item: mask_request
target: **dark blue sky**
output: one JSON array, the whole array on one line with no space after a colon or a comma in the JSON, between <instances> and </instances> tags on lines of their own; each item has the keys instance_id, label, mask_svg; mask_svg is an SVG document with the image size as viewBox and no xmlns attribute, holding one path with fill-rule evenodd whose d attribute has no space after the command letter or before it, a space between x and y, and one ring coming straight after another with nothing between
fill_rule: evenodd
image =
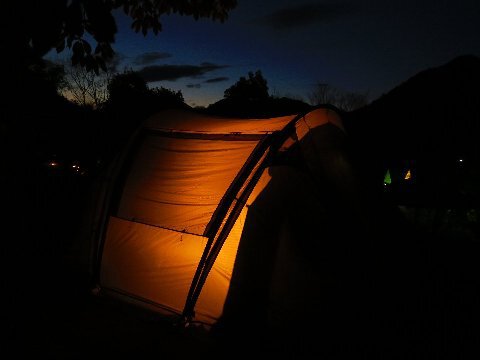
<instances>
[{"instance_id":1,"label":"dark blue sky","mask_svg":"<svg viewBox=\"0 0 480 360\"><path fill-rule=\"evenodd\" d=\"M238 0L238 7L231 12L228 20L224 23L203 19L196 21L192 18L173 15L162 17L163 31L156 36L151 33L145 37L130 30L131 20L119 13L117 17L119 30L114 47L121 58L120 69L128 66L140 71L152 86L162 86L183 92L186 102L192 105L207 105L222 98L224 90L250 71L261 70L267 80L271 94L308 99L308 94L316 82L327 83L348 91L368 92L371 101L423 69L443 64L457 56L467 54L480 55L480 0L353 0L349 1L319 0Z\"/></svg>"}]
</instances>

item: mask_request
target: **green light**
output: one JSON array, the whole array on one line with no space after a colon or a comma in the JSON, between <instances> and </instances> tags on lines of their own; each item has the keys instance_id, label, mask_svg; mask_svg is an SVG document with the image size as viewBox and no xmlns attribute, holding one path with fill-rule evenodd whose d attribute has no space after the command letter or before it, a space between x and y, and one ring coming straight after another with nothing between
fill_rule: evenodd
<instances>
[{"instance_id":1,"label":"green light","mask_svg":"<svg viewBox=\"0 0 480 360\"><path fill-rule=\"evenodd\" d=\"M384 185L390 185L392 181L391 178L390 172L388 168L384 178Z\"/></svg>"}]
</instances>

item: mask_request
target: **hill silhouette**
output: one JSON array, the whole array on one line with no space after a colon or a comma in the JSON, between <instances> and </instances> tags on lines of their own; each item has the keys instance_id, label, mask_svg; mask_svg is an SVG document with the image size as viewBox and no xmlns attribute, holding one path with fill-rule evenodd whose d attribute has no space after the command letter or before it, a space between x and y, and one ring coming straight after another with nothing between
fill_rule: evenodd
<instances>
[{"instance_id":1,"label":"hill silhouette","mask_svg":"<svg viewBox=\"0 0 480 360\"><path fill-rule=\"evenodd\" d=\"M480 82L480 58L472 55L464 55L456 58L442 66L420 72L370 104L350 113L346 120L350 132L356 136L367 136L370 140L374 140L374 145L382 147L382 151L390 155L421 155L429 153L459 155L478 153L478 144L474 141L467 141L474 138L480 133L480 94L477 87Z\"/></svg>"},{"instance_id":2,"label":"hill silhouette","mask_svg":"<svg viewBox=\"0 0 480 360\"><path fill-rule=\"evenodd\" d=\"M477 168L480 160L480 146L478 140L480 133L480 93L477 88L480 81L480 58L472 55L465 55L456 58L441 66L425 70L413 76L367 106L346 114L345 124L353 142L359 161L377 183L382 179L386 168L403 163L418 167L419 183L423 182L422 195L429 193L429 201L433 201L435 196L444 198L447 192L457 192L448 196L458 196L458 192L468 192L469 202L474 198L478 199L478 192L471 179L480 180ZM458 181L465 182L460 185L469 189L458 189ZM462 168L458 168L460 160Z\"/></svg>"}]
</instances>

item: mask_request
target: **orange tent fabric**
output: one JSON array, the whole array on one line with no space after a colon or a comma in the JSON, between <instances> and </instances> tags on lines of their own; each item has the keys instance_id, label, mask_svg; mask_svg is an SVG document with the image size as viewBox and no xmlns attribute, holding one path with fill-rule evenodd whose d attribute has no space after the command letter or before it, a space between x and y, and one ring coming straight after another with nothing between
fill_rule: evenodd
<instances>
[{"instance_id":1,"label":"orange tent fabric","mask_svg":"<svg viewBox=\"0 0 480 360\"><path fill-rule=\"evenodd\" d=\"M215 117L188 111L173 110L161 112L148 119L132 144L127 150L109 177L109 187L114 188L105 199L99 226L103 231L97 232L94 244L97 250L98 286L125 299L175 317L182 315L193 286L200 286L198 296L194 301L194 320L210 326L216 323L223 313L236 263L237 252L249 217L249 208L271 182L271 159L297 151L310 170L307 188L313 187L324 166L336 165L337 173L348 177L348 166L341 158L333 156L335 162L327 164L324 160L317 161L318 151L328 151L328 147L315 140L314 131L325 126L343 131L341 120L337 112L328 108L318 108L306 114L266 119L239 119ZM214 261L211 269L205 266L204 282L195 282L196 273L209 255ZM210 254L217 241L221 242L218 254ZM282 143L268 142L283 133ZM298 186L305 175L291 177ZM222 230L227 234L225 239L221 239ZM289 181L285 174L283 181Z\"/></svg>"}]
</instances>

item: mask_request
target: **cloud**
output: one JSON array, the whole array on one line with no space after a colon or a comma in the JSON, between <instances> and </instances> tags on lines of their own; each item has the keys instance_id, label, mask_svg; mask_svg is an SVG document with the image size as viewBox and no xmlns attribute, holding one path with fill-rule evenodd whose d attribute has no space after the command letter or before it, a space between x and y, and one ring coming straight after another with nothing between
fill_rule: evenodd
<instances>
[{"instance_id":1,"label":"cloud","mask_svg":"<svg viewBox=\"0 0 480 360\"><path fill-rule=\"evenodd\" d=\"M142 66L151 64L156 62L156 61L172 57L172 54L164 52L146 52L142 54L137 56L132 62L136 65L140 65Z\"/></svg>"},{"instance_id":2,"label":"cloud","mask_svg":"<svg viewBox=\"0 0 480 360\"><path fill-rule=\"evenodd\" d=\"M201 83L214 83L221 82L225 81L229 79L229 77L214 77L216 78L211 78L204 81ZM186 87L189 88L197 88L197 89L202 87L202 84L200 83L193 83L191 84L187 84Z\"/></svg>"},{"instance_id":3,"label":"cloud","mask_svg":"<svg viewBox=\"0 0 480 360\"><path fill-rule=\"evenodd\" d=\"M106 60L105 62L108 72L112 73L117 73L120 71L120 67L124 60L129 58L123 54L119 52L115 52L112 58ZM71 68L72 66L71 59L68 57L62 57L58 56L52 59L47 57L43 60L46 62L46 66L62 65L67 68ZM104 72L102 71L99 73L101 74Z\"/></svg>"},{"instance_id":4,"label":"cloud","mask_svg":"<svg viewBox=\"0 0 480 360\"><path fill-rule=\"evenodd\" d=\"M229 80L229 77L217 77L209 79L208 79L203 82L205 83L214 83L221 82Z\"/></svg>"},{"instance_id":5,"label":"cloud","mask_svg":"<svg viewBox=\"0 0 480 360\"><path fill-rule=\"evenodd\" d=\"M143 77L146 82L165 81L175 81L181 78L194 78L216 70L228 67L228 65L219 65L205 62L199 65L158 65L146 66L139 70L139 74Z\"/></svg>"},{"instance_id":6,"label":"cloud","mask_svg":"<svg viewBox=\"0 0 480 360\"><path fill-rule=\"evenodd\" d=\"M268 26L277 30L289 30L300 27L305 27L317 23L324 23L355 11L356 9L355 5L348 3L325 3L311 2L282 8L270 14L255 20L254 23Z\"/></svg>"}]
</instances>

